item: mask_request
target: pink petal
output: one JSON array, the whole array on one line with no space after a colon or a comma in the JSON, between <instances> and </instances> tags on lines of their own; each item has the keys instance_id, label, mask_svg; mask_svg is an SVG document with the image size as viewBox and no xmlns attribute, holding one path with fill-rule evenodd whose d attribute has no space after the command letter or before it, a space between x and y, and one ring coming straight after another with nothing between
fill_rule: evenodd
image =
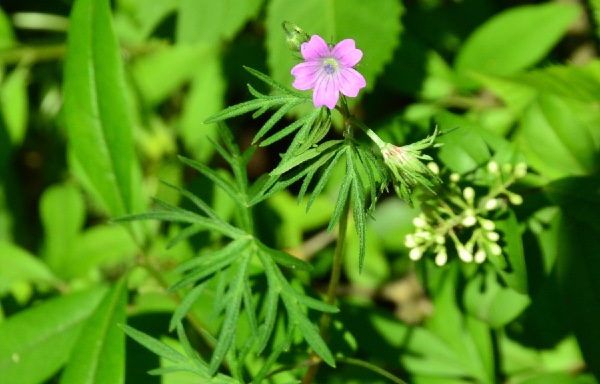
<instances>
[{"instance_id":1,"label":"pink petal","mask_svg":"<svg viewBox=\"0 0 600 384\"><path fill-rule=\"evenodd\" d=\"M313 35L308 42L302 43L301 47L301 51L303 58L307 61L315 60L319 60L330 55L330 50L327 44L321 37L317 35Z\"/></svg>"},{"instance_id":2,"label":"pink petal","mask_svg":"<svg viewBox=\"0 0 600 384\"><path fill-rule=\"evenodd\" d=\"M319 82L315 86L313 96L313 101L315 106L320 107L324 105L330 109L334 109L339 99L339 92L337 88L333 77L326 75L321 77Z\"/></svg>"},{"instance_id":3,"label":"pink petal","mask_svg":"<svg viewBox=\"0 0 600 384\"><path fill-rule=\"evenodd\" d=\"M356 97L360 89L366 87L366 81L362 75L359 72L352 68L340 68L337 74L336 79L337 86L340 92L345 95L351 97Z\"/></svg>"},{"instance_id":4,"label":"pink petal","mask_svg":"<svg viewBox=\"0 0 600 384\"><path fill-rule=\"evenodd\" d=\"M332 51L332 55L336 58L341 65L345 67L352 67L356 65L361 59L363 55L363 52L355 47L355 41L352 39L345 39L340 42L334 47Z\"/></svg>"},{"instance_id":5,"label":"pink petal","mask_svg":"<svg viewBox=\"0 0 600 384\"><path fill-rule=\"evenodd\" d=\"M296 77L292 85L295 88L299 90L305 90L313 88L319 77L321 73L321 64L318 62L311 61L313 62L305 62L298 64L292 68L291 74Z\"/></svg>"}]
</instances>

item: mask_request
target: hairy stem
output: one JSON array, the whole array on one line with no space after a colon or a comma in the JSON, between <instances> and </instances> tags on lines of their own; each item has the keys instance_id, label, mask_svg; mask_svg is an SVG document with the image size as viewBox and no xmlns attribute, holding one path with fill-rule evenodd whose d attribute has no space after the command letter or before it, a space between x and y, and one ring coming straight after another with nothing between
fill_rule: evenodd
<instances>
[{"instance_id":1,"label":"hairy stem","mask_svg":"<svg viewBox=\"0 0 600 384\"><path fill-rule=\"evenodd\" d=\"M336 244L332 268L327 294L326 301L329 304L333 304L336 298L336 294L339 284L343 259L344 247L345 239L347 231L348 223L350 196L347 197L338 225L338 236ZM310 365L301 383L306 384L311 383L316 375L319 366L321 362L321 358L313 351L310 360L316 364ZM320 334L325 339L327 331L331 322L331 313L324 312L321 317L320 324Z\"/></svg>"}]
</instances>

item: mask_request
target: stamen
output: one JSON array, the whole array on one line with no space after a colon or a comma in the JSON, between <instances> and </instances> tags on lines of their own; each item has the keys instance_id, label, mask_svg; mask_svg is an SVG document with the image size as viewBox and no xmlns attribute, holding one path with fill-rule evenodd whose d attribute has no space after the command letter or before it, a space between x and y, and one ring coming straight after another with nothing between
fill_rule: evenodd
<instances>
[{"instance_id":1,"label":"stamen","mask_svg":"<svg viewBox=\"0 0 600 384\"><path fill-rule=\"evenodd\" d=\"M328 74L329 74L333 73L335 69L333 65L331 63L327 62L326 62L323 67L324 71Z\"/></svg>"}]
</instances>

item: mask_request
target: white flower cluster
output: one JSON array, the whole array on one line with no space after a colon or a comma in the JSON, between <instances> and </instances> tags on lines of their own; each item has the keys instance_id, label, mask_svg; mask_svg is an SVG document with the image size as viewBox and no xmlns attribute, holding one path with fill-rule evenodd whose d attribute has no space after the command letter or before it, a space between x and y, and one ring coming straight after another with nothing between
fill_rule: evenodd
<instances>
[{"instance_id":1,"label":"white flower cluster","mask_svg":"<svg viewBox=\"0 0 600 384\"><path fill-rule=\"evenodd\" d=\"M510 164L500 165L493 161L487 164L487 171L494 181L485 195L477 196L474 188L470 186L462 188L457 184L461 181L461 176L455 172L449 175L448 189L438 194L438 198L423 206L423 213L413 219L415 232L406 236L405 241L406 247L410 249L409 256L412 260L418 260L428 253L433 254L436 265L443 266L448 262L448 248L455 250L459 259L466 263L482 263L490 256L501 257L502 249L498 243L501 235L495 231L495 221L488 219L494 211L505 208L508 203L515 205L521 204L523 200L521 196L507 189L511 185L518 179L523 178L527 173L527 167L525 163L518 163L514 167ZM436 163L431 163L427 166L435 173L439 173L439 169Z\"/></svg>"}]
</instances>

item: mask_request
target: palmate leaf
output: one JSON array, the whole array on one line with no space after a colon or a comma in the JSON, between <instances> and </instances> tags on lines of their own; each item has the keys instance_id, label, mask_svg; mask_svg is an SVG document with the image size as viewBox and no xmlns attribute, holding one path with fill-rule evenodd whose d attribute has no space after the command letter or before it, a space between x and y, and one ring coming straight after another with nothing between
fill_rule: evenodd
<instances>
[{"instance_id":1,"label":"palmate leaf","mask_svg":"<svg viewBox=\"0 0 600 384\"><path fill-rule=\"evenodd\" d=\"M282 119L291 109L299 105L312 102L311 98L289 89L262 73L247 67L243 67L250 73L268 85L276 92L271 95L266 95L256 90L249 84L248 89L255 99L229 107L207 119L204 124L219 122L254 111L253 118L257 118L271 108L276 107L280 107L263 125L253 140L253 144L257 142L274 127L276 123ZM267 145L272 143L282 138L296 130L307 125L312 125L317 117L322 111L316 108L314 112L301 119L286 126L276 134L267 139Z\"/></svg>"}]
</instances>

